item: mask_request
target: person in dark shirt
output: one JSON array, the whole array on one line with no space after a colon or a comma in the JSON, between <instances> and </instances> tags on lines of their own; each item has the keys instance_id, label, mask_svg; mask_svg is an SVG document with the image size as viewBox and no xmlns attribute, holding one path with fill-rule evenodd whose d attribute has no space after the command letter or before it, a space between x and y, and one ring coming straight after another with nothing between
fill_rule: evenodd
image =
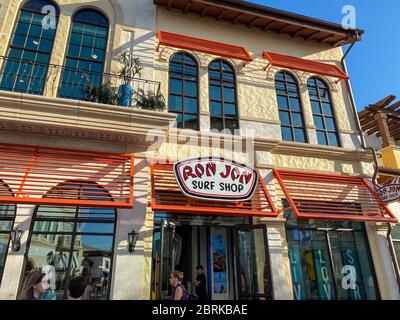
<instances>
[{"instance_id":1,"label":"person in dark shirt","mask_svg":"<svg viewBox=\"0 0 400 320\"><path fill-rule=\"evenodd\" d=\"M208 296L206 287L207 283L205 273L204 275L204 270L203 266L200 265L196 267L196 269L197 275L195 283L194 281L195 288L195 292L198 298L198 300L208 300Z\"/></svg>"}]
</instances>

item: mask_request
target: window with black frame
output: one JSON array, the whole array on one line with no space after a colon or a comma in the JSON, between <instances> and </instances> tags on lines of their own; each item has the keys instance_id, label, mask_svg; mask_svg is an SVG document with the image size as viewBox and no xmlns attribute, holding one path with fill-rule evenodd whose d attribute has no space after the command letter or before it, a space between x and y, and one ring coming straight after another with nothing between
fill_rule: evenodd
<instances>
[{"instance_id":1,"label":"window with black frame","mask_svg":"<svg viewBox=\"0 0 400 320\"><path fill-rule=\"evenodd\" d=\"M283 72L277 72L275 76L275 84L281 127L282 139L286 141L307 142L307 137L306 133L300 96L297 82L293 76L287 72L281 71Z\"/></svg>"},{"instance_id":2,"label":"window with black frame","mask_svg":"<svg viewBox=\"0 0 400 320\"><path fill-rule=\"evenodd\" d=\"M195 59L187 53L183 52L178 52L171 57L169 67L169 90L168 111L177 114L177 127L187 129L199 130L199 116L198 93L198 65Z\"/></svg>"},{"instance_id":3,"label":"window with black frame","mask_svg":"<svg viewBox=\"0 0 400 320\"><path fill-rule=\"evenodd\" d=\"M115 209L106 208L74 207L40 205L36 207L33 218L27 252L25 274L32 270L41 270L47 274L51 289L55 294L56 299L66 299L66 288L70 278L79 275L84 276L88 283L84 298L86 300L100 300L109 299L109 286L112 273L114 243L117 214ZM103 201L112 201L111 196L101 187L95 184L72 182L67 182L50 191L46 197L50 197L64 189L69 194L71 199L89 199L95 195L104 194Z\"/></svg>"},{"instance_id":4,"label":"window with black frame","mask_svg":"<svg viewBox=\"0 0 400 320\"><path fill-rule=\"evenodd\" d=\"M63 70L59 92L60 97L75 99L86 99L88 95L87 88L98 88L102 82L105 57L106 53L109 24L108 19L100 12L90 9L84 9L77 12L73 17L67 52Z\"/></svg>"},{"instance_id":5,"label":"window with black frame","mask_svg":"<svg viewBox=\"0 0 400 320\"><path fill-rule=\"evenodd\" d=\"M5 204L1 203L0 206L0 285L2 279L5 263L8 251L10 238L10 234L13 229L15 219L16 211L16 204ZM10 188L4 182L0 180L0 196L14 196Z\"/></svg>"},{"instance_id":6,"label":"window with black frame","mask_svg":"<svg viewBox=\"0 0 400 320\"><path fill-rule=\"evenodd\" d=\"M59 15L59 11L58 7L53 1L45 0L32 0L26 2L22 5L8 52L3 65L0 82L0 89L10 91L34 94L40 95L43 94L46 78L49 71L50 58L53 47Z\"/></svg>"},{"instance_id":7,"label":"window with black frame","mask_svg":"<svg viewBox=\"0 0 400 320\"><path fill-rule=\"evenodd\" d=\"M328 86L320 79L316 77L310 77L307 82L314 122L316 129L318 144L340 147L340 141L332 103L331 96Z\"/></svg>"},{"instance_id":8,"label":"window with black frame","mask_svg":"<svg viewBox=\"0 0 400 320\"><path fill-rule=\"evenodd\" d=\"M211 119L210 128L220 131L224 130L228 130L233 134L235 129L239 129L238 112L236 98L236 82L234 69L225 61L218 59L209 64L209 68L208 72L209 78L209 94Z\"/></svg>"}]
</instances>

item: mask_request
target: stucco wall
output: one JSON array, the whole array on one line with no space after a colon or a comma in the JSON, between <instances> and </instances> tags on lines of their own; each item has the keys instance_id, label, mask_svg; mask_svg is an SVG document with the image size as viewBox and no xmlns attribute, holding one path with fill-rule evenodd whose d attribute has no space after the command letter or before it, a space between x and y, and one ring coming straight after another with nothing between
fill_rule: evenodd
<instances>
[{"instance_id":1,"label":"stucco wall","mask_svg":"<svg viewBox=\"0 0 400 320\"><path fill-rule=\"evenodd\" d=\"M266 72L264 68L268 62L262 58L262 50L266 50L316 60L326 63L333 63L340 67L340 60L342 56L341 47L333 48L316 42L300 40L270 32L262 32L257 29L232 24L190 14L185 15L174 11L157 8L157 30L163 30L230 44L244 46L253 54L254 61L243 67L243 63L237 60L227 59L235 66L237 78L237 103L241 121L256 121L268 124L279 123L279 118L274 81L274 75L280 69L272 68ZM344 82L334 83L337 79L322 77L328 84L331 90L332 101L343 146L354 149L359 147L354 116L350 106ZM199 79L199 99L202 114L209 114L208 100L208 79L207 70L209 62L218 57L208 54L196 53L195 56L200 66ZM160 51L155 53L155 79L162 82L162 93L168 97L168 61L173 54L181 50L161 46ZM307 73L290 71L299 82L306 127L313 129L314 125L307 87L307 78L313 75ZM311 130L309 139L311 143L316 143L315 132ZM265 137L264 132L257 130L258 137ZM181 30L184 24L184 31Z\"/></svg>"}]
</instances>

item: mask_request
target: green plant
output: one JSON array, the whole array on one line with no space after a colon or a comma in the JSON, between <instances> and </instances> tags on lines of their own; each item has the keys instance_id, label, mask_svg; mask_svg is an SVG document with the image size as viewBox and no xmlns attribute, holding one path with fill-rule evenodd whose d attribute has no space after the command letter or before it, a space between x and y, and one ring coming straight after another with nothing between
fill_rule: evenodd
<instances>
[{"instance_id":1,"label":"green plant","mask_svg":"<svg viewBox=\"0 0 400 320\"><path fill-rule=\"evenodd\" d=\"M152 110L156 110L161 111L166 107L165 100L164 96L160 93L154 93L154 92L150 90L146 92L145 93L143 89L138 89L135 93L134 101L135 101L136 106L142 109Z\"/></svg>"},{"instance_id":2,"label":"green plant","mask_svg":"<svg viewBox=\"0 0 400 320\"><path fill-rule=\"evenodd\" d=\"M137 74L140 78L141 76L141 72L143 69L143 67L140 61L139 57L131 56L131 55L128 50L124 50L119 56L120 61L121 61L124 66L122 68L117 74L123 78L125 83L129 83L133 77L134 78Z\"/></svg>"},{"instance_id":3,"label":"green plant","mask_svg":"<svg viewBox=\"0 0 400 320\"><path fill-rule=\"evenodd\" d=\"M87 77L83 77L85 82L83 92L85 101L89 101L113 105L117 105L119 100L119 96L118 89L113 87L109 81L99 85L98 87L93 85Z\"/></svg>"}]
</instances>

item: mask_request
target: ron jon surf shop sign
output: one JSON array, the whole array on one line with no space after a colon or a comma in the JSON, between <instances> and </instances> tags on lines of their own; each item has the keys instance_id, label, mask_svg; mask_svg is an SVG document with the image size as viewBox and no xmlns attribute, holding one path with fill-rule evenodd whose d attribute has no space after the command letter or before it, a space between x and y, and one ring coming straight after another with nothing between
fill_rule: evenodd
<instances>
[{"instance_id":1,"label":"ron jon surf shop sign","mask_svg":"<svg viewBox=\"0 0 400 320\"><path fill-rule=\"evenodd\" d=\"M175 177L182 192L187 196L202 199L225 201L244 201L250 199L254 193L258 179L257 171L247 166L228 159L220 158L213 158L207 157L205 158L198 158L179 161L174 164L174 171Z\"/></svg>"}]
</instances>

